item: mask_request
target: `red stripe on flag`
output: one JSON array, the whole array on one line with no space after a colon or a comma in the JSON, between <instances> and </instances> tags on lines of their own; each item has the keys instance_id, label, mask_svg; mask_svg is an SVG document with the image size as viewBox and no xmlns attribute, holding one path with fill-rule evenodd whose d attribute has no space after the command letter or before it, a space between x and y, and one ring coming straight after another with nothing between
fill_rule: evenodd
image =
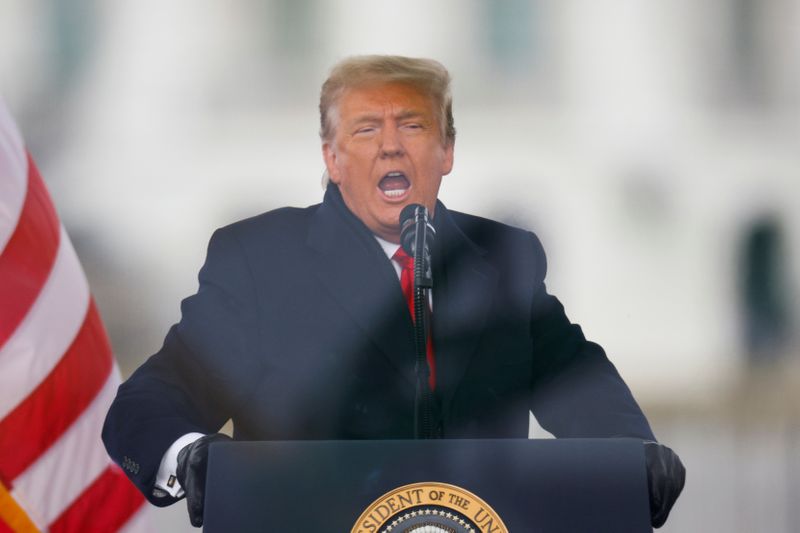
<instances>
[{"instance_id":1,"label":"red stripe on flag","mask_svg":"<svg viewBox=\"0 0 800 533\"><path fill-rule=\"evenodd\" d=\"M29 466L57 440L87 407L103 386L112 369L112 361L110 345L93 300L91 300L87 315L73 343L58 363L41 384L0 423L0 476L7 480L13 480Z\"/></svg>"},{"instance_id":2,"label":"red stripe on flag","mask_svg":"<svg viewBox=\"0 0 800 533\"><path fill-rule=\"evenodd\" d=\"M95 531L100 532L108 532L117 531L140 507L144 501L144 497L126 477L119 468L111 464L49 527L50 533L69 533Z\"/></svg>"},{"instance_id":3,"label":"red stripe on flag","mask_svg":"<svg viewBox=\"0 0 800 533\"><path fill-rule=\"evenodd\" d=\"M28 186L25 201L16 227L0 257L0 338L0 348L20 323L34 302L46 280L54 262L59 242L60 226L55 210L33 160L28 153Z\"/></svg>"}]
</instances>

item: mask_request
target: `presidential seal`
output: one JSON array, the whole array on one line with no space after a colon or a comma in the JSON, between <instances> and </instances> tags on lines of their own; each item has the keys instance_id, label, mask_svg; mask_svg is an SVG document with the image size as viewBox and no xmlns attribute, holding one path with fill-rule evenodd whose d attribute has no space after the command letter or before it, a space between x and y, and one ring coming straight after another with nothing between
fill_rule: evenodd
<instances>
[{"instance_id":1,"label":"presidential seal","mask_svg":"<svg viewBox=\"0 0 800 533\"><path fill-rule=\"evenodd\" d=\"M498 515L485 501L468 491L453 485L436 482L424 482L402 486L385 494L371 504L360 516L353 527L350 533L508 533L507 529Z\"/></svg>"}]
</instances>

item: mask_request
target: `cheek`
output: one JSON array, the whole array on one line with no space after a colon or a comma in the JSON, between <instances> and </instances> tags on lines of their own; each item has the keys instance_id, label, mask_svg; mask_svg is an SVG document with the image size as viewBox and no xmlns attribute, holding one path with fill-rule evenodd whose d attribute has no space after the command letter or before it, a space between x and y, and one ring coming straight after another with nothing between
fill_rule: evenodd
<instances>
[{"instance_id":1,"label":"cheek","mask_svg":"<svg viewBox=\"0 0 800 533\"><path fill-rule=\"evenodd\" d=\"M372 164L376 151L372 143L363 142L361 143L353 143L341 152L341 166L349 170L356 171L362 171L367 168Z\"/></svg>"},{"instance_id":2,"label":"cheek","mask_svg":"<svg viewBox=\"0 0 800 533\"><path fill-rule=\"evenodd\" d=\"M448 167L448 161L447 152L442 150L437 150L429 154L428 159L428 169L435 179L432 181L439 181L443 175L447 174L449 170Z\"/></svg>"}]
</instances>

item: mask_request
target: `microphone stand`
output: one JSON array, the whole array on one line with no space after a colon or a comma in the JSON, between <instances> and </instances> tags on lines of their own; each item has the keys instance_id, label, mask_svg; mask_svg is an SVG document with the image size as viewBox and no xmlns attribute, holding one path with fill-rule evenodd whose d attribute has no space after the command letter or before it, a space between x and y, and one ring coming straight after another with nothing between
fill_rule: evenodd
<instances>
[{"instance_id":1,"label":"microphone stand","mask_svg":"<svg viewBox=\"0 0 800 533\"><path fill-rule=\"evenodd\" d=\"M429 384L430 371L427 360L427 346L429 315L427 301L428 289L415 284L414 299L415 315L416 319L414 323L416 360L415 366L416 374L415 411L415 439L427 439L434 438L435 434L432 409L433 397Z\"/></svg>"},{"instance_id":2,"label":"microphone stand","mask_svg":"<svg viewBox=\"0 0 800 533\"><path fill-rule=\"evenodd\" d=\"M434 230L427 222L427 210L421 206L417 206L414 215L414 224L415 228L413 246L414 270L414 336L416 357L415 362L416 385L414 410L415 414L415 439L430 439L436 437L436 431L433 410L433 394L429 385L429 378L430 372L427 360L427 340L429 336L429 327L430 317L428 303L428 292L433 287L432 268L429 252Z\"/></svg>"}]
</instances>

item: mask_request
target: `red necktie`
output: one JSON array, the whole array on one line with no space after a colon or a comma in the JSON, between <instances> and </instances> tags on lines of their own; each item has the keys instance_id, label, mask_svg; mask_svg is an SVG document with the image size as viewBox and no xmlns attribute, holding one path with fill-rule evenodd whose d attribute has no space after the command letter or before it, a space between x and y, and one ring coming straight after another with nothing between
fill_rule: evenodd
<instances>
[{"instance_id":1,"label":"red necktie","mask_svg":"<svg viewBox=\"0 0 800 533\"><path fill-rule=\"evenodd\" d=\"M412 320L416 321L414 309L414 259L407 254L401 246L394 255L393 258L402 268L400 281L403 293L407 303ZM426 341L426 356L429 369L429 386L431 390L435 390L436 378L435 362L431 336L429 334Z\"/></svg>"}]
</instances>

